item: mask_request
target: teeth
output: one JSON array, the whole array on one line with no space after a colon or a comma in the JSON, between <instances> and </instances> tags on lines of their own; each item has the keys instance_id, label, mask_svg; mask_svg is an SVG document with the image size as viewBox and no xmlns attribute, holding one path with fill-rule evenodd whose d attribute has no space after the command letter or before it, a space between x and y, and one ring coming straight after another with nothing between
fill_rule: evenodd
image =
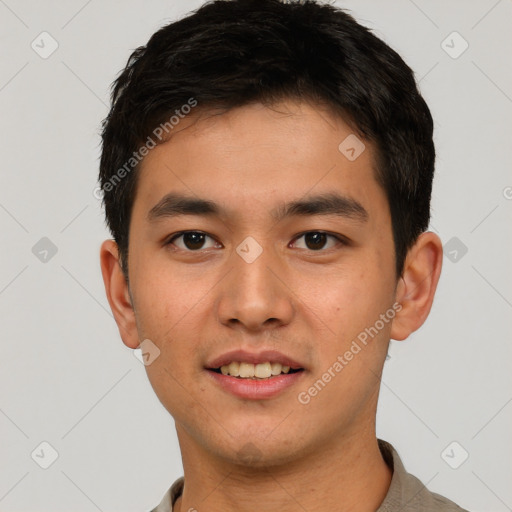
<instances>
[{"instance_id":1,"label":"teeth","mask_svg":"<svg viewBox=\"0 0 512 512\"><path fill-rule=\"evenodd\" d=\"M239 374L239 376L243 378L254 377L255 373L255 368L254 364L246 363L240 363Z\"/></svg>"},{"instance_id":2,"label":"teeth","mask_svg":"<svg viewBox=\"0 0 512 512\"><path fill-rule=\"evenodd\" d=\"M271 373L273 376L278 375L280 374L282 369L282 365L279 363L272 363L271 366Z\"/></svg>"},{"instance_id":3,"label":"teeth","mask_svg":"<svg viewBox=\"0 0 512 512\"><path fill-rule=\"evenodd\" d=\"M232 362L228 365L227 370L228 368L228 374L232 376L239 376L240 374L239 367L240 369L240 364L237 362Z\"/></svg>"},{"instance_id":4,"label":"teeth","mask_svg":"<svg viewBox=\"0 0 512 512\"><path fill-rule=\"evenodd\" d=\"M220 368L222 374L243 378L256 378L263 379L279 375L282 373L287 374L290 370L290 366L284 366L279 363L273 362L274 363L267 362L258 364L254 364L242 362L237 362L233 361L229 365L225 365Z\"/></svg>"},{"instance_id":5,"label":"teeth","mask_svg":"<svg viewBox=\"0 0 512 512\"><path fill-rule=\"evenodd\" d=\"M265 362L267 363L258 364L255 366L254 375L255 377L262 378L267 378L271 376L272 374L271 370L271 366L269 362Z\"/></svg>"}]
</instances>

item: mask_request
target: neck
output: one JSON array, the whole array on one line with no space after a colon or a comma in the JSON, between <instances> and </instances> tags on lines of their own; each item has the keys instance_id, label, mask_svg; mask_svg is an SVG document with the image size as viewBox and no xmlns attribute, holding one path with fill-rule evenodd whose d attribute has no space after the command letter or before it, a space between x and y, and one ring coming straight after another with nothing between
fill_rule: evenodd
<instances>
[{"instance_id":1,"label":"neck","mask_svg":"<svg viewBox=\"0 0 512 512\"><path fill-rule=\"evenodd\" d=\"M318 447L310 453L287 464L262 468L254 468L232 464L206 453L177 426L183 460L185 486L182 497L175 503L174 512L185 512L191 510L215 512L250 512L257 510L264 512L279 510L283 512L295 512L302 509L311 512L330 510L341 512L375 512L384 499L390 486L392 471L385 462L378 446L374 424L365 431L350 435L341 436L333 442Z\"/></svg>"}]
</instances>

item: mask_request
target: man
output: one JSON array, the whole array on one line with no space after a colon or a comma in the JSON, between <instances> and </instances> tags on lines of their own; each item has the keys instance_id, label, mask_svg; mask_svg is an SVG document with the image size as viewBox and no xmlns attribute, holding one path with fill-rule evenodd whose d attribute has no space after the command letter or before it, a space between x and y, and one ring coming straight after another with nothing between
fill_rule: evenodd
<instances>
[{"instance_id":1,"label":"man","mask_svg":"<svg viewBox=\"0 0 512 512\"><path fill-rule=\"evenodd\" d=\"M431 113L417 89L411 70L394 51L342 10L313 2L281 2L277 0L223 0L209 3L190 15L157 31L147 44L134 52L114 85L111 110L104 124L100 177L107 222L115 239L102 243L100 260L107 296L125 345L143 350L148 377L162 404L175 420L185 476L172 485L154 512L229 511L462 511L451 501L427 490L420 481L406 472L394 447L376 437L375 420L380 380L390 338L402 341L422 325L429 314L441 270L442 243L428 228L435 155Z\"/></svg>"}]
</instances>

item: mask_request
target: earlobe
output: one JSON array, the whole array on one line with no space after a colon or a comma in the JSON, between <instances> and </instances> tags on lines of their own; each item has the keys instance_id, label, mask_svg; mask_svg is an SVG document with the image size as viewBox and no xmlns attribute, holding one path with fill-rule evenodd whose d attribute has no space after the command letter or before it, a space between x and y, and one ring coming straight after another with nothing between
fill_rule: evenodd
<instances>
[{"instance_id":1,"label":"earlobe","mask_svg":"<svg viewBox=\"0 0 512 512\"><path fill-rule=\"evenodd\" d=\"M397 340L404 340L424 323L431 309L442 266L443 251L441 240L435 233L425 232L420 235L412 248L408 251L402 275L397 286L396 301L401 304L402 308L394 318L391 333L391 338Z\"/></svg>"},{"instance_id":2,"label":"earlobe","mask_svg":"<svg viewBox=\"0 0 512 512\"><path fill-rule=\"evenodd\" d=\"M130 348L134 349L140 346L132 301L129 288L119 262L119 256L118 247L114 240L105 240L102 244L100 250L100 264L107 298L119 330L123 343Z\"/></svg>"}]
</instances>

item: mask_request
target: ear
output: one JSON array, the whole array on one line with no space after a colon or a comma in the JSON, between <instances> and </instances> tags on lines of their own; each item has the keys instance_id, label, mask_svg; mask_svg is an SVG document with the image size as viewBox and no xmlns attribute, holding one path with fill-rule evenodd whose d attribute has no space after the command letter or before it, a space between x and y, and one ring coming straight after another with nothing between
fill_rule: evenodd
<instances>
[{"instance_id":1,"label":"ear","mask_svg":"<svg viewBox=\"0 0 512 512\"><path fill-rule=\"evenodd\" d=\"M408 251L402 275L399 280L396 293L396 300L402 307L397 313L393 321L390 337L396 340L404 340L424 323L430 311L441 272L443 255L442 242L436 234L431 232L425 232L420 235L412 248Z\"/></svg>"},{"instance_id":2,"label":"ear","mask_svg":"<svg viewBox=\"0 0 512 512\"><path fill-rule=\"evenodd\" d=\"M100 250L100 264L107 297L109 303L120 333L123 343L130 348L134 349L139 347L140 343L137 330L134 311L128 285L120 265L118 247L114 240L105 240L102 244Z\"/></svg>"}]
</instances>

